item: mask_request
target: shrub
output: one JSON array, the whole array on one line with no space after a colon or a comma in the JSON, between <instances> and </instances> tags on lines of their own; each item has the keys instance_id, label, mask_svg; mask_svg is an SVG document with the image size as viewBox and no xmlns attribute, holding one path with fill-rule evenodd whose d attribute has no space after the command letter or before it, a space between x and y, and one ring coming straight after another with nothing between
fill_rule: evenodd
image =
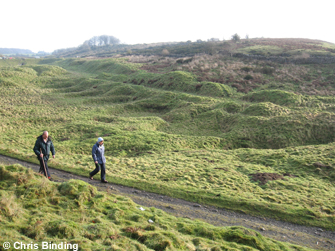
<instances>
[{"instance_id":1,"label":"shrub","mask_svg":"<svg viewBox=\"0 0 335 251\"><path fill-rule=\"evenodd\" d=\"M170 52L166 49L163 49L162 51L162 55L168 55L169 53Z\"/></svg>"},{"instance_id":2,"label":"shrub","mask_svg":"<svg viewBox=\"0 0 335 251\"><path fill-rule=\"evenodd\" d=\"M247 75L243 78L246 80L252 80L254 78L252 76L248 74L249 75Z\"/></svg>"},{"instance_id":3,"label":"shrub","mask_svg":"<svg viewBox=\"0 0 335 251\"><path fill-rule=\"evenodd\" d=\"M270 67L264 67L259 71L264 74L271 75L274 73L275 69Z\"/></svg>"},{"instance_id":4,"label":"shrub","mask_svg":"<svg viewBox=\"0 0 335 251\"><path fill-rule=\"evenodd\" d=\"M249 72L253 70L253 68L249 67L242 67L241 70L247 72Z\"/></svg>"}]
</instances>

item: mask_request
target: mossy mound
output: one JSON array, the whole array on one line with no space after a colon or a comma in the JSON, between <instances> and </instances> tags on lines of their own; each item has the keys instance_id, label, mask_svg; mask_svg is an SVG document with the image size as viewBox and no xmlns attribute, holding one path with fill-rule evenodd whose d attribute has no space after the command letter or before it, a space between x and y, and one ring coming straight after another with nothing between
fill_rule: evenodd
<instances>
[{"instance_id":1,"label":"mossy mound","mask_svg":"<svg viewBox=\"0 0 335 251\"><path fill-rule=\"evenodd\" d=\"M51 77L61 75L66 73L68 72L64 69L58 66L42 65L31 65L33 66L28 66L28 67L33 69L37 72L38 76L47 76Z\"/></svg>"},{"instance_id":2,"label":"mossy mound","mask_svg":"<svg viewBox=\"0 0 335 251\"><path fill-rule=\"evenodd\" d=\"M195 118L201 114L206 112L212 110L211 106L206 104L195 104L190 102L183 105L179 108L174 109L164 115L164 119L165 119L170 122L179 120L180 121L191 120L189 119Z\"/></svg>"},{"instance_id":3,"label":"mossy mound","mask_svg":"<svg viewBox=\"0 0 335 251\"><path fill-rule=\"evenodd\" d=\"M195 80L195 78L191 73L183 71L173 71L162 75L159 80L164 83L173 82L182 85L188 83L194 82ZM172 86L171 87L172 89Z\"/></svg>"},{"instance_id":4,"label":"mossy mound","mask_svg":"<svg viewBox=\"0 0 335 251\"><path fill-rule=\"evenodd\" d=\"M97 61L88 59L68 59L63 61L59 61L58 64L61 66L68 67L71 69L83 72L90 73L101 73L106 72L104 73L119 74L130 74L135 72L139 70L140 65L132 64L133 63L128 63L123 59L108 58L110 59L101 59Z\"/></svg>"},{"instance_id":5,"label":"mossy mound","mask_svg":"<svg viewBox=\"0 0 335 251\"><path fill-rule=\"evenodd\" d=\"M190 73L183 71L173 71L168 73L162 74L147 73L141 72L135 74L128 79L127 82L137 85L142 85L151 87L160 88L165 90L178 91L197 94L206 96L217 97L230 97L233 93L233 89L227 85L211 82L197 82L196 77Z\"/></svg>"},{"instance_id":6,"label":"mossy mound","mask_svg":"<svg viewBox=\"0 0 335 251\"><path fill-rule=\"evenodd\" d=\"M82 204L89 201L97 194L97 190L96 187L91 186L87 186L87 183L83 181L79 180L72 180L72 179L65 183L62 183L58 188L60 194L68 196L72 196L78 204Z\"/></svg>"},{"instance_id":7,"label":"mossy mound","mask_svg":"<svg viewBox=\"0 0 335 251\"><path fill-rule=\"evenodd\" d=\"M277 116L286 115L290 113L290 110L286 108L286 109L278 105L268 102L260 102L262 103L253 104L246 108L242 113L246 115L255 116L262 116L266 117Z\"/></svg>"},{"instance_id":8,"label":"mossy mound","mask_svg":"<svg viewBox=\"0 0 335 251\"><path fill-rule=\"evenodd\" d=\"M212 82L201 82L200 84L196 84L195 89L196 87L196 92L202 95L216 97L228 97L232 96L233 92L232 88L226 85Z\"/></svg>"},{"instance_id":9,"label":"mossy mound","mask_svg":"<svg viewBox=\"0 0 335 251\"><path fill-rule=\"evenodd\" d=\"M115 88L114 88L105 94L108 95L123 95L127 96L134 95L137 93L137 90L131 86L126 86L122 85L124 86L119 86Z\"/></svg>"},{"instance_id":10,"label":"mossy mound","mask_svg":"<svg viewBox=\"0 0 335 251\"><path fill-rule=\"evenodd\" d=\"M12 87L19 86L24 85L22 84L27 84L37 77L37 72L31 68L27 67L5 67L0 69L0 86Z\"/></svg>"},{"instance_id":11,"label":"mossy mound","mask_svg":"<svg viewBox=\"0 0 335 251\"><path fill-rule=\"evenodd\" d=\"M270 102L278 105L291 106L298 106L302 105L304 101L304 97L302 95L298 95L291 92L279 90L261 90L263 91L254 92L244 96L242 99L245 100L252 102Z\"/></svg>"},{"instance_id":12,"label":"mossy mound","mask_svg":"<svg viewBox=\"0 0 335 251\"><path fill-rule=\"evenodd\" d=\"M30 67L3 67L5 68L1 68L0 75L0 77L7 78L19 78L36 77L37 75L35 70L34 70Z\"/></svg>"}]
</instances>

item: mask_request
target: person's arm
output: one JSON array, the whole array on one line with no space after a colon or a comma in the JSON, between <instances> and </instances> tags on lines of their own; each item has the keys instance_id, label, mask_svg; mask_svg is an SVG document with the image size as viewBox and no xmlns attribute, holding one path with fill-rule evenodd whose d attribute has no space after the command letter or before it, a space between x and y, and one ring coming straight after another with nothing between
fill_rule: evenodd
<instances>
[{"instance_id":1,"label":"person's arm","mask_svg":"<svg viewBox=\"0 0 335 251\"><path fill-rule=\"evenodd\" d=\"M50 148L50 149L52 153L53 158L55 158L55 149L53 144L51 141Z\"/></svg>"},{"instance_id":2,"label":"person's arm","mask_svg":"<svg viewBox=\"0 0 335 251\"><path fill-rule=\"evenodd\" d=\"M39 140L36 140L35 145L33 149L33 150L37 156L40 156L41 152L40 153L39 142L38 144Z\"/></svg>"},{"instance_id":3,"label":"person's arm","mask_svg":"<svg viewBox=\"0 0 335 251\"><path fill-rule=\"evenodd\" d=\"M95 144L92 149L92 157L95 163L97 163L97 158L96 153L97 147Z\"/></svg>"}]
</instances>

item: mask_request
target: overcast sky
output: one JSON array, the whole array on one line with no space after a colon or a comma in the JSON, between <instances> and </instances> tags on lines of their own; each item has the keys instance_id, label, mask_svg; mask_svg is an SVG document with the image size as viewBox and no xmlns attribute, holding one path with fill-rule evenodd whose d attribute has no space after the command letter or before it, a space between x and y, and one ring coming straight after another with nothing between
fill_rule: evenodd
<instances>
[{"instance_id":1,"label":"overcast sky","mask_svg":"<svg viewBox=\"0 0 335 251\"><path fill-rule=\"evenodd\" d=\"M271 38L309 38L335 43L334 20L334 0L320 0L316 1L288 0L275 1L263 0L191 0L116 0L94 0L90 1L82 0L1 0L0 5L0 48L12 48L29 49L35 52L42 51L51 52L57 49L76 47L92 37L102 35L114 36L120 39L122 43L130 44L195 40L199 39L206 40L210 38L230 39L233 34L237 33L243 38L248 34L250 38L260 37Z\"/></svg>"}]
</instances>

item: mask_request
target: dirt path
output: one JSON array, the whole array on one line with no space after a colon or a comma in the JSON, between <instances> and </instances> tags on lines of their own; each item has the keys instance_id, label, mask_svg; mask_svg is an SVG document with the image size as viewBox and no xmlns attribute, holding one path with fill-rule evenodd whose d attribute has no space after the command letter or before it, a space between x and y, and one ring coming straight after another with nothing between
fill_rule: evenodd
<instances>
[{"instance_id":1,"label":"dirt path","mask_svg":"<svg viewBox=\"0 0 335 251\"><path fill-rule=\"evenodd\" d=\"M246 227L258 231L264 236L272 238L280 241L293 243L315 249L322 250L335 250L335 232L327 231L317 227L308 227L261 217L255 217L226 210L210 206L201 205L183 200L144 191L111 183L105 184L100 182L100 180L91 180L86 177L80 176L56 169L50 168L51 175L55 182L61 182L70 179L79 179L97 187L101 190L111 189L114 193L130 197L135 202L143 206L150 207L156 207L179 217L186 217L192 219L200 219L217 226L230 226L237 225ZM0 155L0 164L20 164L37 172L40 169L38 165L15 159L6 156Z\"/></svg>"}]
</instances>

